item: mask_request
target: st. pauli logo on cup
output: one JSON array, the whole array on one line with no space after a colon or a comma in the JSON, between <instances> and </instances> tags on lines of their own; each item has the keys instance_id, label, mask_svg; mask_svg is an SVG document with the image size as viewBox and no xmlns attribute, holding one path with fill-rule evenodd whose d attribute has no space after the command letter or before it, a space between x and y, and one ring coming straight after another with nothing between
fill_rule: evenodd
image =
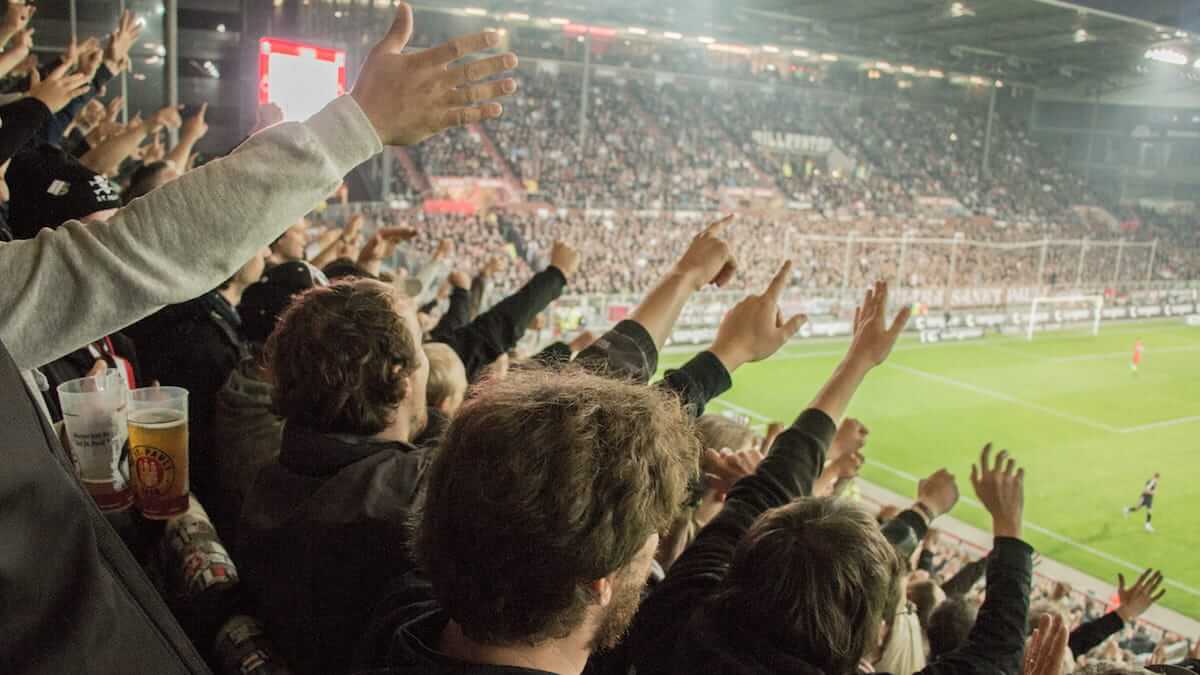
<instances>
[{"instance_id":1,"label":"st. pauli logo on cup","mask_svg":"<svg viewBox=\"0 0 1200 675\"><path fill-rule=\"evenodd\" d=\"M139 509L145 517L159 519L175 516L187 511L189 500L188 443L188 422L185 390L173 387L137 389L131 392L128 419L130 454L130 466Z\"/></svg>"}]
</instances>

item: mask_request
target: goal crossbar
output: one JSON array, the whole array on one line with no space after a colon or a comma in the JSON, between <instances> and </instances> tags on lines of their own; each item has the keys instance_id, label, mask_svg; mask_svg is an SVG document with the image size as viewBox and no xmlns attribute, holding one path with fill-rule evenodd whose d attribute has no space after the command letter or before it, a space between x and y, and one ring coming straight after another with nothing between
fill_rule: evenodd
<instances>
[{"instance_id":1,"label":"goal crossbar","mask_svg":"<svg viewBox=\"0 0 1200 675\"><path fill-rule=\"evenodd\" d=\"M1086 303L1092 305L1092 322L1091 331L1092 335L1098 335L1103 305L1103 295L1072 295L1070 296L1051 296L1035 298L1029 314L1026 336L1028 340L1032 340L1037 319L1039 306Z\"/></svg>"}]
</instances>

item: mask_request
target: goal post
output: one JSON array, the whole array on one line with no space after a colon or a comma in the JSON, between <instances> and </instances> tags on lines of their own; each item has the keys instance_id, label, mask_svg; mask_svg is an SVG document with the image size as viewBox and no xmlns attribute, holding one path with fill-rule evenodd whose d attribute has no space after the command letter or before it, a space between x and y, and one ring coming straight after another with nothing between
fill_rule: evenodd
<instances>
[{"instance_id":1,"label":"goal post","mask_svg":"<svg viewBox=\"0 0 1200 675\"><path fill-rule=\"evenodd\" d=\"M1039 297L1034 299L1029 315L1026 336L1028 341L1033 339L1035 328L1038 322L1039 309L1052 308L1051 322L1058 323L1073 321L1080 321L1090 319L1092 335L1098 335L1103 306L1103 295L1073 295L1071 296L1059 296ZM1080 313L1080 307L1086 307L1085 314ZM1065 310L1060 308L1073 304L1074 308L1069 307Z\"/></svg>"}]
</instances>

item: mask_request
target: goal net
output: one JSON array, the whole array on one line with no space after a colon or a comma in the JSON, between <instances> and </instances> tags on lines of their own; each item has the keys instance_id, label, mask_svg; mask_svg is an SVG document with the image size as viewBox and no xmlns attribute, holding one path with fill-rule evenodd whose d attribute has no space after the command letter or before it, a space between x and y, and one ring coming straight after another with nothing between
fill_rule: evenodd
<instances>
[{"instance_id":1,"label":"goal net","mask_svg":"<svg viewBox=\"0 0 1200 675\"><path fill-rule=\"evenodd\" d=\"M1071 296L1041 297L1034 299L1028 318L1026 337L1031 341L1036 330L1050 325L1059 326L1066 324L1090 324L1091 335L1098 335L1103 305L1103 296Z\"/></svg>"}]
</instances>

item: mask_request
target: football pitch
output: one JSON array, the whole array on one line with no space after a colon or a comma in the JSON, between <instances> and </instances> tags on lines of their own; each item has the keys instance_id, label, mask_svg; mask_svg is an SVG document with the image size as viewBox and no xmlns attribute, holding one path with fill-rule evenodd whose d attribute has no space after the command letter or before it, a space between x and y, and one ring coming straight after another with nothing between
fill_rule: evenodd
<instances>
[{"instance_id":1,"label":"football pitch","mask_svg":"<svg viewBox=\"0 0 1200 675\"><path fill-rule=\"evenodd\" d=\"M847 413L862 420L870 429L862 477L901 494L915 496L916 480L944 466L957 476L963 497L971 497L970 466L986 441L1009 450L1026 469L1025 537L1043 555L1115 584L1118 571L1129 579L1144 567L1162 568L1168 581L1163 604L1194 618L1200 618L1200 476L1200 329L1175 318L1148 322L1102 324L1098 337L1084 330L1041 333L1030 343L1022 337L990 336L982 340L928 344L904 337L886 364L870 374ZM774 419L788 423L806 405L845 351L846 339L793 342L768 361L743 367L734 376L734 387L707 411L743 415L756 427ZM1136 504L1143 484L1156 470L1162 474L1154 509L1155 534L1143 531L1144 512L1124 518L1121 507ZM991 528L987 514L971 500L962 500L952 515L982 529ZM1145 342L1144 359L1137 375L1129 369L1134 340L1139 337ZM682 364L688 352L663 354L663 368Z\"/></svg>"}]
</instances>

